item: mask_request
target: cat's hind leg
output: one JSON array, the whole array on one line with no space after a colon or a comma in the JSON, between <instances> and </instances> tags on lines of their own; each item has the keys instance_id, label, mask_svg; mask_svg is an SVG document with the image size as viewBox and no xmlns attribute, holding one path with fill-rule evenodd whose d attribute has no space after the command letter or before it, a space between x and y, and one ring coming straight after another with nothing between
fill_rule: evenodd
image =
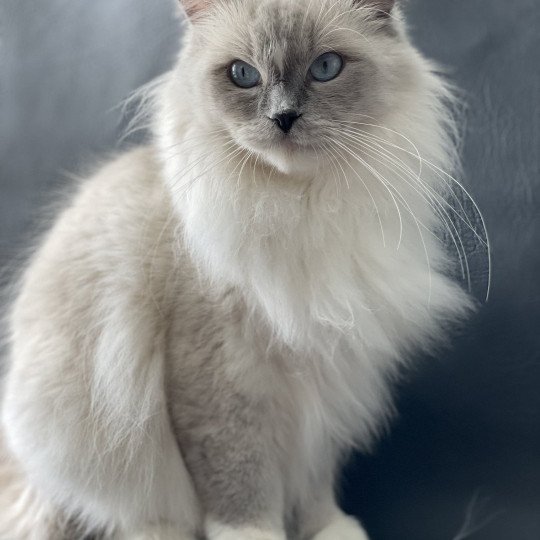
<instances>
[{"instance_id":1,"label":"cat's hind leg","mask_svg":"<svg viewBox=\"0 0 540 540\"><path fill-rule=\"evenodd\" d=\"M31 484L68 516L73 516L89 531L104 530L109 534L119 531L135 535L158 523L166 523L178 529L176 540L194 540L199 526L199 507L190 476L171 429L163 386L163 358L159 344L152 340L144 320L137 325L130 324L129 310L120 324L104 326L93 358L81 358L68 338L62 335L62 327L46 336L41 328L33 328L33 340L16 339L13 348L13 361L6 380L2 409L2 421L7 446ZM42 353L43 342L48 344L47 356Z\"/></svg>"}]
</instances>

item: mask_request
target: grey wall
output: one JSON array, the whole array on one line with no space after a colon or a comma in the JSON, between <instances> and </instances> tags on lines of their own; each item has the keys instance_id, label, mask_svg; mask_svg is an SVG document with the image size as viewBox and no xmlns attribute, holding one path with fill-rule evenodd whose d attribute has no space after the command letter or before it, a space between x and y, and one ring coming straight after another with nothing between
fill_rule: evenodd
<instances>
[{"instance_id":1,"label":"grey wall","mask_svg":"<svg viewBox=\"0 0 540 540\"><path fill-rule=\"evenodd\" d=\"M133 90L159 74L170 66L177 49L179 24L173 17L174 0L5 0L0 0L0 264L12 257L20 242L25 243L25 234L36 220L36 210L51 199L51 189L64 183L67 173L77 172L80 166L92 162L94 157L117 148L117 137L123 123L118 105Z\"/></svg>"},{"instance_id":2,"label":"grey wall","mask_svg":"<svg viewBox=\"0 0 540 540\"><path fill-rule=\"evenodd\" d=\"M349 511L363 517L374 540L450 540L460 527L468 501L478 491L477 519L494 514L493 521L470 538L478 540L539 540L540 534L540 297L540 102L540 2L536 0L410 0L408 8L414 39L423 51L448 67L453 78L466 93L469 106L464 151L466 180L485 215L493 242L494 276L492 299L456 338L452 350L435 359L424 359L400 391L399 406L402 413L373 456L356 458L343 476L343 503ZM51 202L65 175L115 147L121 123L119 111L112 108L130 91L170 66L176 48L178 28L171 16L173 0L0 0L0 264L8 264L26 243L42 204ZM476 293L481 297L484 268L478 255L473 269Z\"/></svg>"}]
</instances>

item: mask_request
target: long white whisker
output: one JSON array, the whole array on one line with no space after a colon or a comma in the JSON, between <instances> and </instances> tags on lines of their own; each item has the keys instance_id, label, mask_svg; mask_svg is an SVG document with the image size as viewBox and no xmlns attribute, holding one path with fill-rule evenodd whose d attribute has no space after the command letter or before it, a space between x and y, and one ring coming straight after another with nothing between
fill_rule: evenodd
<instances>
[{"instance_id":1,"label":"long white whisker","mask_svg":"<svg viewBox=\"0 0 540 540\"><path fill-rule=\"evenodd\" d=\"M438 214L443 213L448 219L448 223L442 215L440 216L457 248L458 248L454 236L448 224L449 223L455 231L462 247L463 245L461 238L456 227L444 207L445 205L459 218L464 221L461 215L448 202L444 197L432 189L423 181L421 177L410 168L406 163L393 153L376 143L371 144L356 135L354 131L344 129L338 131L344 136L362 146L366 152L370 151L377 156L390 163L390 165L384 162L377 161L385 166L392 167L394 171L398 169L414 182L418 183L419 187L424 191L424 194L420 193L417 188L408 181L401 173L397 175L401 179L421 196ZM461 267L463 276L465 279L465 270L463 267L462 255L459 249L457 249ZM467 259L466 252L463 246L463 254ZM467 271L467 279L470 283L470 277ZM468 268L468 261L465 263ZM477 234L475 230L472 231Z\"/></svg>"},{"instance_id":2,"label":"long white whisker","mask_svg":"<svg viewBox=\"0 0 540 540\"><path fill-rule=\"evenodd\" d=\"M403 222L400 210L394 195L392 193L392 189L394 190L404 206L408 210L416 225L423 248L426 259L428 274L429 289L428 300L428 306L431 306L431 300L433 280L432 273L431 264L427 247L424 236L422 232L422 227L427 230L430 230L423 224L417 218L407 202L396 189L396 188L386 181L383 176L364 160L349 149L347 146L343 145L344 150L348 152L353 158L357 160L373 174L381 183L390 194L393 201L397 209L400 220L400 238L398 250L402 240L403 226Z\"/></svg>"},{"instance_id":3,"label":"long white whisker","mask_svg":"<svg viewBox=\"0 0 540 540\"><path fill-rule=\"evenodd\" d=\"M455 195L451 186L444 177L451 179L467 196L470 201L475 207L475 209L482 219L482 214L471 195L461 183L448 173L439 168L428 160L420 156L420 152L414 143L406 136L396 131L381 125L359 122L348 121L347 124L361 125L385 130L396 135L409 143L414 150L413 152L374 134L361 130L364 135L370 137L375 138L383 144L389 145L406 153L411 156L415 156L431 168L436 167L439 171L435 171L437 175L445 184L456 199L462 210L466 219L468 219L467 214L460 201ZM479 236L479 240L487 247L487 241ZM487 229L483 223L484 232L487 240ZM468 222L472 230L476 232L470 221Z\"/></svg>"},{"instance_id":4,"label":"long white whisker","mask_svg":"<svg viewBox=\"0 0 540 540\"><path fill-rule=\"evenodd\" d=\"M373 204L374 210L376 214L380 227L383 247L386 247L386 241L383 224L380 212L376 201L372 193L368 187L364 180L352 165L345 159L346 164L350 167L353 172L358 178L364 187L368 194ZM332 144L334 140L327 138L327 143Z\"/></svg>"},{"instance_id":5,"label":"long white whisker","mask_svg":"<svg viewBox=\"0 0 540 540\"><path fill-rule=\"evenodd\" d=\"M458 180L435 164L423 157L422 162L430 168L449 188L453 192L448 182L448 180L458 186L467 197L473 206L480 220L485 239L480 237L481 243L486 247L488 263L488 279L486 295L486 302L489 301L491 291L492 275L492 254L491 243L484 216L477 203L469 192ZM370 123L359 122L356 124L381 129L394 134L408 142L416 151L412 152L406 148L398 147L401 151L413 156L417 156L420 154L417 147L408 137L388 127ZM382 144L393 144L386 140L381 139ZM365 117L367 115L358 115Z\"/></svg>"},{"instance_id":6,"label":"long white whisker","mask_svg":"<svg viewBox=\"0 0 540 540\"><path fill-rule=\"evenodd\" d=\"M325 38L332 34L332 33L344 30L356 34L363 39L368 43L371 44L371 42L365 35L358 31L354 29L346 27L334 27L325 34Z\"/></svg>"},{"instance_id":7,"label":"long white whisker","mask_svg":"<svg viewBox=\"0 0 540 540\"><path fill-rule=\"evenodd\" d=\"M306 9L302 24L301 29L301 34L303 34L307 20L313 1L314 0L309 0L309 3Z\"/></svg>"},{"instance_id":8,"label":"long white whisker","mask_svg":"<svg viewBox=\"0 0 540 540\"><path fill-rule=\"evenodd\" d=\"M426 185L419 183L419 187L424 191L424 194L396 169L401 169L410 179L416 180L411 169L403 167L384 152L377 150L363 142L355 142L373 159L382 165L388 168L420 196L426 203L432 207L434 211L439 217L449 234L458 254L459 262L463 279L467 280L469 291L472 289L470 271L467 254L460 235L450 217L448 213L439 201L435 198ZM382 160L372 155L382 157ZM343 134L346 137L350 138L350 136Z\"/></svg>"},{"instance_id":9,"label":"long white whisker","mask_svg":"<svg viewBox=\"0 0 540 540\"><path fill-rule=\"evenodd\" d=\"M223 158L213 162L207 167L199 174L193 178L186 184L179 187L184 189L180 194L183 195L189 190L190 186L207 173L211 170L219 165L224 162L228 160L228 164L235 157L243 152L243 149L239 147L231 150L227 153L226 151L218 155L218 158L224 156Z\"/></svg>"},{"instance_id":10,"label":"long white whisker","mask_svg":"<svg viewBox=\"0 0 540 540\"><path fill-rule=\"evenodd\" d=\"M180 180L188 173L196 167L203 161L208 158L214 155L214 152L211 150L204 153L195 160L195 162L190 162L182 169L175 174L172 179L173 181L172 187L175 188L179 180ZM231 142L224 145L226 150L231 147L235 143ZM172 158L182 154L180 153L169 157Z\"/></svg>"},{"instance_id":11,"label":"long white whisker","mask_svg":"<svg viewBox=\"0 0 540 540\"><path fill-rule=\"evenodd\" d=\"M471 230L482 244L485 244L485 240L478 233L471 222L467 213L461 202L450 185L443 179L450 193L459 206L463 214L459 214L454 207L453 207L446 201L449 207L455 212L457 217ZM354 132L360 137L368 139L375 144L383 144L405 152L411 155L413 155L405 149L400 146L385 139L363 130L348 125L349 129ZM417 174L420 181L422 172L424 159L419 155L418 150L414 153L414 157L418 157L421 171ZM346 125L351 124L351 122L344 122L341 124ZM354 124L358 124L357 122L353 122Z\"/></svg>"},{"instance_id":12,"label":"long white whisker","mask_svg":"<svg viewBox=\"0 0 540 540\"><path fill-rule=\"evenodd\" d=\"M340 141L334 140L333 143L340 146L365 167L374 175L389 193L397 212L399 221L400 231L399 236L399 240L397 248L399 250L402 242L403 232L403 222L402 215L394 195L389 187L387 182L383 179L379 173L366 162L359 157Z\"/></svg>"},{"instance_id":13,"label":"long white whisker","mask_svg":"<svg viewBox=\"0 0 540 540\"><path fill-rule=\"evenodd\" d=\"M341 12L340 12L333 17L324 27L321 31L322 35L321 39L322 39L326 38L328 34L324 33L336 20L349 14L357 12L360 8L361 7L355 7L355 8Z\"/></svg>"},{"instance_id":14,"label":"long white whisker","mask_svg":"<svg viewBox=\"0 0 540 540\"><path fill-rule=\"evenodd\" d=\"M413 173L409 166L395 154L391 152L376 142L372 142L369 137L360 137L354 131L344 130L346 132L360 144L364 145L388 159L392 156L394 160L398 162L398 167L402 170L427 193L431 201L433 201L449 219L461 242L461 238L456 228L444 207L446 206L456 218L464 224L475 236L484 245L484 239L478 233L476 229L472 226L462 205L458 200L459 205L464 215L459 213L455 207L451 205L449 201L442 195L433 189L418 175ZM371 141L371 143L365 142L366 140ZM380 152L376 149L379 148Z\"/></svg>"},{"instance_id":15,"label":"long white whisker","mask_svg":"<svg viewBox=\"0 0 540 540\"><path fill-rule=\"evenodd\" d=\"M340 192L340 187L339 170L337 166L337 159L335 154L330 148L326 146L324 150L326 154L331 160L334 183L336 188L336 194L339 198Z\"/></svg>"}]
</instances>

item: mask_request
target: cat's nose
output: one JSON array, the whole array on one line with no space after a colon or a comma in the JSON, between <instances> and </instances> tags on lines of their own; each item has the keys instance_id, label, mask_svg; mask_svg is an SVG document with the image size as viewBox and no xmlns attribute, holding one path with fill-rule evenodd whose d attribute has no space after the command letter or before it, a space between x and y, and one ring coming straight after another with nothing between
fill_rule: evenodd
<instances>
[{"instance_id":1,"label":"cat's nose","mask_svg":"<svg viewBox=\"0 0 540 540\"><path fill-rule=\"evenodd\" d=\"M271 118L278 126L283 132L288 133L291 129L293 125L302 115L295 111L290 110L275 115Z\"/></svg>"}]
</instances>

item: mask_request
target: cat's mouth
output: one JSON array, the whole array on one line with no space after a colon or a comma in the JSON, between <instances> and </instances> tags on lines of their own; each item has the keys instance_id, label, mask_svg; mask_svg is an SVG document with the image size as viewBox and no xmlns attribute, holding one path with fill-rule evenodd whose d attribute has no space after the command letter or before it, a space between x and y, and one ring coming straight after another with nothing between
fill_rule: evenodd
<instances>
[{"instance_id":1,"label":"cat's mouth","mask_svg":"<svg viewBox=\"0 0 540 540\"><path fill-rule=\"evenodd\" d=\"M300 137L296 137L290 134L285 134L264 138L257 138L248 142L247 147L253 150L264 153L269 152L276 152L289 154L304 153L310 149L310 145L303 141Z\"/></svg>"},{"instance_id":2,"label":"cat's mouth","mask_svg":"<svg viewBox=\"0 0 540 540\"><path fill-rule=\"evenodd\" d=\"M253 152L282 172L301 171L312 170L318 160L317 152L310 133L306 132L303 127L295 125L287 133L277 128L273 129L263 128L258 131L251 131L237 138L238 143L249 151Z\"/></svg>"},{"instance_id":3,"label":"cat's mouth","mask_svg":"<svg viewBox=\"0 0 540 540\"><path fill-rule=\"evenodd\" d=\"M311 171L319 160L313 145L307 144L303 141L295 137L280 137L277 141L276 139L251 145L249 149L256 152L265 161L276 168L281 172L287 174L297 172L302 172Z\"/></svg>"},{"instance_id":4,"label":"cat's mouth","mask_svg":"<svg viewBox=\"0 0 540 540\"><path fill-rule=\"evenodd\" d=\"M276 150L285 150L291 152L304 152L310 149L311 145L306 135L299 129L295 127L289 132L284 133L278 130L273 133L268 144L270 147Z\"/></svg>"},{"instance_id":5,"label":"cat's mouth","mask_svg":"<svg viewBox=\"0 0 540 540\"><path fill-rule=\"evenodd\" d=\"M290 152L301 151L305 150L305 146L298 141L293 139L289 136L284 136L275 144L276 148L284 150Z\"/></svg>"}]
</instances>

